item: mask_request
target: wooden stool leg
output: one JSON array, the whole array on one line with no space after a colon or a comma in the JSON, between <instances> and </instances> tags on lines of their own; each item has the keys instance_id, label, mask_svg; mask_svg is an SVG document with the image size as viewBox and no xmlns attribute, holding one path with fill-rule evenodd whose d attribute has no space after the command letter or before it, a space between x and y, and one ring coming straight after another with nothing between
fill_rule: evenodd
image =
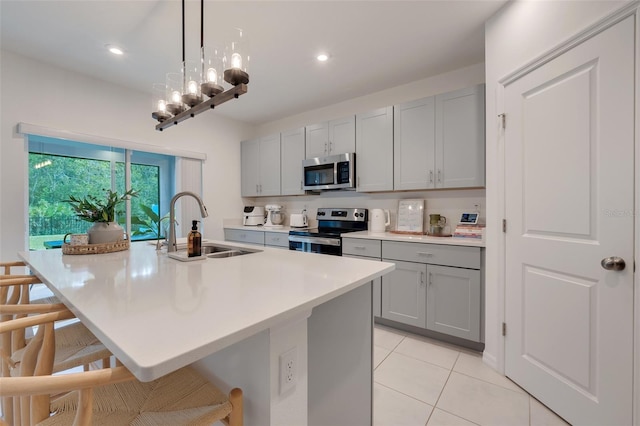
<instances>
[{"instance_id":1,"label":"wooden stool leg","mask_svg":"<svg viewBox=\"0 0 640 426\"><path fill-rule=\"evenodd\" d=\"M230 391L229 400L233 408L231 412L228 417L228 426L243 426L243 397L242 390L238 388L235 388Z\"/></svg>"}]
</instances>

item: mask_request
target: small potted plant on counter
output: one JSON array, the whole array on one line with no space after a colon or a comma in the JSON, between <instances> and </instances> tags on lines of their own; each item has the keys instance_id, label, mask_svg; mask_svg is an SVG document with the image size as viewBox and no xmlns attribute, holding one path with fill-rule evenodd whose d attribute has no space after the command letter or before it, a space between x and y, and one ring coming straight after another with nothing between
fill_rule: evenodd
<instances>
[{"instance_id":1,"label":"small potted plant on counter","mask_svg":"<svg viewBox=\"0 0 640 426\"><path fill-rule=\"evenodd\" d=\"M70 204L76 215L79 219L95 224L87 231L89 238L89 244L95 244L110 243L122 240L124 236L124 230L116 221L116 207L132 197L137 196L137 191L131 189L120 196L116 192L109 190L105 190L107 196L106 199L100 199L92 195L88 195L82 199L71 196L67 199L62 201Z\"/></svg>"}]
</instances>

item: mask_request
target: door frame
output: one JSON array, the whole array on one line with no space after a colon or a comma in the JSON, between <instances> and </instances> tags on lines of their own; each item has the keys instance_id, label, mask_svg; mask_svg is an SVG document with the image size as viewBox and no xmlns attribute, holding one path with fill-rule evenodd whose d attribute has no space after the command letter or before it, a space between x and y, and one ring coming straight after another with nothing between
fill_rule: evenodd
<instances>
[{"instance_id":1,"label":"door frame","mask_svg":"<svg viewBox=\"0 0 640 426\"><path fill-rule=\"evenodd\" d=\"M501 234L496 248L498 263L496 290L497 324L486 324L491 327L498 327L505 322L506 302L506 235L501 232L502 218L506 217L506 191L505 178L506 164L504 130L502 126L502 118L497 115L504 111L505 88L511 83L552 60L585 41L611 27L629 16L634 16L636 29L635 49L636 53L635 70L635 117L634 142L635 156L634 175L635 189L634 212L628 212L634 215L634 265L640 265L640 185L638 184L640 177L640 10L640 2L634 1L596 22L553 48L533 59L523 66L506 75L498 81L496 92L496 108L495 115L497 167L496 173L499 177L496 190L497 195L496 210L503 216L492 220L496 227L495 232ZM634 347L633 384L633 425L640 426L640 273L634 273L633 283L634 287L633 328ZM505 338L500 332L496 359L484 359L487 363L496 367L503 375L505 371Z\"/></svg>"}]
</instances>

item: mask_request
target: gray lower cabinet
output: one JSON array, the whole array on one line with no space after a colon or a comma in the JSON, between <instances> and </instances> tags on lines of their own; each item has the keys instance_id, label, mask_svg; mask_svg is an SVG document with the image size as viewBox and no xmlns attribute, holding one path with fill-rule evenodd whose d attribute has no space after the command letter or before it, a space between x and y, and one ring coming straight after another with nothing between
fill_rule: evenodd
<instances>
[{"instance_id":1,"label":"gray lower cabinet","mask_svg":"<svg viewBox=\"0 0 640 426\"><path fill-rule=\"evenodd\" d=\"M395 270L382 277L382 312L381 317L388 319L422 328L426 328L426 308L427 292L426 283L427 265L418 263L398 261L387 259L383 259L383 261L393 262L396 266Z\"/></svg>"},{"instance_id":2,"label":"gray lower cabinet","mask_svg":"<svg viewBox=\"0 0 640 426\"><path fill-rule=\"evenodd\" d=\"M288 233L278 232L264 232L264 245L267 246L286 249L288 250L289 248Z\"/></svg>"},{"instance_id":3,"label":"gray lower cabinet","mask_svg":"<svg viewBox=\"0 0 640 426\"><path fill-rule=\"evenodd\" d=\"M381 292L382 284L382 277L379 277L372 281L373 288L372 299L372 308L373 316L377 317L381 317L381 306L382 296ZM358 258L370 260L381 260L374 258L368 257L343 254L344 257L354 258Z\"/></svg>"},{"instance_id":4,"label":"gray lower cabinet","mask_svg":"<svg viewBox=\"0 0 640 426\"><path fill-rule=\"evenodd\" d=\"M460 246L390 241L382 241L382 260L396 263L396 269L382 278L382 318L475 342L481 342L482 310L482 257L481 248Z\"/></svg>"},{"instance_id":5,"label":"gray lower cabinet","mask_svg":"<svg viewBox=\"0 0 640 426\"><path fill-rule=\"evenodd\" d=\"M343 256L346 257L360 258L372 260L381 260L381 240L375 240L357 239L349 238L342 238L343 250ZM380 317L382 313L382 277L373 280L372 310L375 317Z\"/></svg>"},{"instance_id":6,"label":"gray lower cabinet","mask_svg":"<svg viewBox=\"0 0 640 426\"><path fill-rule=\"evenodd\" d=\"M233 241L251 244L261 245L265 244L265 231L249 231L237 229L230 229L224 228L225 241Z\"/></svg>"},{"instance_id":7,"label":"gray lower cabinet","mask_svg":"<svg viewBox=\"0 0 640 426\"><path fill-rule=\"evenodd\" d=\"M481 275L480 270L466 269L453 267L433 265L427 265L428 282L426 292L426 328L435 331L473 341L480 342L481 311Z\"/></svg>"}]
</instances>

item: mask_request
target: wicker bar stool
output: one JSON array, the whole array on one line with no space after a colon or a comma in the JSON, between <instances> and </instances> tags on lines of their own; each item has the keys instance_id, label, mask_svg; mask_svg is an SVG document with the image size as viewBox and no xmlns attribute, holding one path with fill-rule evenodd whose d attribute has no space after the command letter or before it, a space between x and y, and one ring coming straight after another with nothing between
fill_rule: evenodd
<instances>
[{"instance_id":1,"label":"wicker bar stool","mask_svg":"<svg viewBox=\"0 0 640 426\"><path fill-rule=\"evenodd\" d=\"M24 354L22 377L0 377L0 396L30 398L30 424L47 426L54 425L127 425L134 424L157 425L209 425L218 419L231 426L241 426L243 422L243 397L240 388L232 389L228 396L215 387L192 368L186 367L148 383L139 382L125 367L119 367L54 376L50 375L56 336L52 330L52 322L72 315L68 310L0 323L0 333L24 328L24 320L41 323L37 337L30 341ZM48 394L70 392L54 400L49 398Z\"/></svg>"},{"instance_id":2,"label":"wicker bar stool","mask_svg":"<svg viewBox=\"0 0 640 426\"><path fill-rule=\"evenodd\" d=\"M80 366L88 369L89 364L98 361L102 361L103 367L108 367L111 353L83 324L77 321L55 328L56 344L55 356L53 360L52 372L56 373ZM9 302L0 305L0 325L6 322L20 319L27 320L29 315L66 310L65 306L60 303L44 303L50 301L41 299L33 303L29 303L29 284L42 282L36 277L12 275L12 278L0 279L0 301ZM0 353L2 357L2 368L0 376L5 377L16 375L23 359L27 344L25 327L21 328L0 335ZM20 400L7 397L2 399L2 409L4 418L9 422L19 423L23 410L20 406ZM2 291L10 288L12 291ZM75 318L71 315L68 319Z\"/></svg>"}]
</instances>

